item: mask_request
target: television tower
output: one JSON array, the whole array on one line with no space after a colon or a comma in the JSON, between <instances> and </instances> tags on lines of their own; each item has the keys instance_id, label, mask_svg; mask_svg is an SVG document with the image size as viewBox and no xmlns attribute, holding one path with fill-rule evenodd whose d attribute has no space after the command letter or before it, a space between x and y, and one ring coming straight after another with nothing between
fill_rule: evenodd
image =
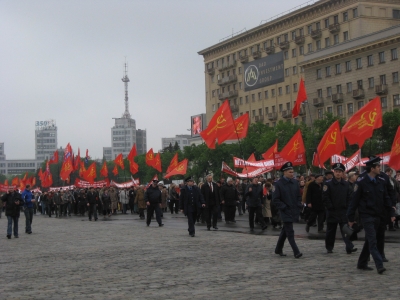
<instances>
[{"instance_id":1,"label":"television tower","mask_svg":"<svg viewBox=\"0 0 400 300\"><path fill-rule=\"evenodd\" d=\"M127 64L125 61L124 70L124 76L122 79L123 83L124 81L125 91L125 111L122 117L123 118L131 119L131 116L129 112L128 94L128 82L130 81L127 75Z\"/></svg>"}]
</instances>

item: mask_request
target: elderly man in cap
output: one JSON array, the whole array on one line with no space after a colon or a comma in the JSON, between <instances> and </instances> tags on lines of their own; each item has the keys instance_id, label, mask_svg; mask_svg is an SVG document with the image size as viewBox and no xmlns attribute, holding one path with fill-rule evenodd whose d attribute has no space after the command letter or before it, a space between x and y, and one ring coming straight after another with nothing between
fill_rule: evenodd
<instances>
[{"instance_id":1,"label":"elderly man in cap","mask_svg":"<svg viewBox=\"0 0 400 300\"><path fill-rule=\"evenodd\" d=\"M308 186L306 198L306 204L311 210L306 226L306 232L308 233L310 228L315 222L318 217L318 233L325 233L324 228L325 210L324 205L322 200L322 196L323 174L317 174L314 181L310 182Z\"/></svg>"},{"instance_id":2,"label":"elderly man in cap","mask_svg":"<svg viewBox=\"0 0 400 300\"><path fill-rule=\"evenodd\" d=\"M273 188L272 200L275 206L279 209L282 221L284 225L282 229L275 249L275 253L281 256L286 256L282 251L286 238L287 238L294 253L294 258L299 258L303 255L298 248L294 238L293 222L298 222L300 213L301 203L301 197L299 185L294 178L293 164L290 162L286 162L281 168L280 170L283 174L282 178L278 180Z\"/></svg>"},{"instance_id":3,"label":"elderly man in cap","mask_svg":"<svg viewBox=\"0 0 400 300\"><path fill-rule=\"evenodd\" d=\"M186 184L185 187L181 190L179 202L181 211L187 216L188 220L188 230L191 237L195 237L195 223L197 216L198 212L200 211L202 207L205 207L205 202L203 198L202 194L200 190L197 186L194 186L193 178L189 177L185 179Z\"/></svg>"},{"instance_id":4,"label":"elderly man in cap","mask_svg":"<svg viewBox=\"0 0 400 300\"><path fill-rule=\"evenodd\" d=\"M347 222L346 212L350 202L352 194L352 189L348 182L343 179L343 173L345 170L345 166L340 163L335 163L332 167L334 171L334 178L324 183L322 197L324 205L327 210L327 229L325 241L325 245L328 253L333 253L336 236L337 226L339 225L342 237L345 244L347 255L357 251L353 244L345 235L342 229Z\"/></svg>"},{"instance_id":5,"label":"elderly man in cap","mask_svg":"<svg viewBox=\"0 0 400 300\"><path fill-rule=\"evenodd\" d=\"M158 187L158 180L153 180L152 183L147 189L144 195L144 197L147 207L147 226L149 226L151 222L151 218L155 210L156 215L156 219L159 225L159 227L163 226L161 219L161 209L162 197L160 189Z\"/></svg>"},{"instance_id":6,"label":"elderly man in cap","mask_svg":"<svg viewBox=\"0 0 400 300\"><path fill-rule=\"evenodd\" d=\"M358 261L357 268L364 270L373 270L368 265L368 259L371 253L374 260L378 273L381 274L386 270L383 265L383 254L378 250L377 239L378 234L381 227L380 224L385 223L385 216L390 215L392 223L395 219L395 211L388 193L386 180L381 176L380 161L380 157L372 157L366 164L366 171L367 175L359 178L355 185L353 197L347 212L348 221L351 228L354 223L354 219L356 208L358 210L361 221L365 231L365 242Z\"/></svg>"}]
</instances>

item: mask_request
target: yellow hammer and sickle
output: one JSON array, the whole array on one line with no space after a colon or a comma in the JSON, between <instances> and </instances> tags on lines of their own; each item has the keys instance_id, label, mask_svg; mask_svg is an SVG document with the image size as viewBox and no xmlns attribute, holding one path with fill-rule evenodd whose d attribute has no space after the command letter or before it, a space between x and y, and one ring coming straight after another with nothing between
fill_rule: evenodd
<instances>
[{"instance_id":1,"label":"yellow hammer and sickle","mask_svg":"<svg viewBox=\"0 0 400 300\"><path fill-rule=\"evenodd\" d=\"M89 172L89 177L91 177L95 175L94 172L94 171L92 168L90 174Z\"/></svg>"},{"instance_id":2,"label":"yellow hammer and sickle","mask_svg":"<svg viewBox=\"0 0 400 300\"><path fill-rule=\"evenodd\" d=\"M184 167L183 165L179 165L177 168L177 171L181 171L185 168Z\"/></svg>"},{"instance_id":3,"label":"yellow hammer and sickle","mask_svg":"<svg viewBox=\"0 0 400 300\"><path fill-rule=\"evenodd\" d=\"M241 132L244 128L243 126L243 122L239 122L236 127L236 131L237 133Z\"/></svg>"},{"instance_id":4,"label":"yellow hammer and sickle","mask_svg":"<svg viewBox=\"0 0 400 300\"><path fill-rule=\"evenodd\" d=\"M149 160L152 160L153 159L153 155L151 154L149 154L148 157Z\"/></svg>"},{"instance_id":5,"label":"yellow hammer and sickle","mask_svg":"<svg viewBox=\"0 0 400 300\"><path fill-rule=\"evenodd\" d=\"M369 115L370 123L371 121L370 126L371 126L375 123L375 119L377 114L376 111L372 111L374 112L370 112Z\"/></svg>"},{"instance_id":6,"label":"yellow hammer and sickle","mask_svg":"<svg viewBox=\"0 0 400 300\"><path fill-rule=\"evenodd\" d=\"M395 152L391 154L393 155L397 155L400 154L400 138L398 139L397 139L395 144L394 151L391 152Z\"/></svg>"},{"instance_id":7,"label":"yellow hammer and sickle","mask_svg":"<svg viewBox=\"0 0 400 300\"><path fill-rule=\"evenodd\" d=\"M209 135L212 133L212 132L217 130L218 129L224 128L227 125L222 126L222 123L226 122L226 119L224 118L223 111L220 116L217 119L217 124L206 134Z\"/></svg>"},{"instance_id":8,"label":"yellow hammer and sickle","mask_svg":"<svg viewBox=\"0 0 400 300\"><path fill-rule=\"evenodd\" d=\"M331 134L330 138L331 136L332 141L329 140L329 138L326 140L323 148L321 152L321 153L325 151L330 145L332 145L336 144L337 135L337 131L336 130Z\"/></svg>"},{"instance_id":9,"label":"yellow hammer and sickle","mask_svg":"<svg viewBox=\"0 0 400 300\"><path fill-rule=\"evenodd\" d=\"M298 140L295 140L293 144L293 146L289 153L287 154L289 154L293 151L297 151L299 148L300 147L299 144Z\"/></svg>"}]
</instances>

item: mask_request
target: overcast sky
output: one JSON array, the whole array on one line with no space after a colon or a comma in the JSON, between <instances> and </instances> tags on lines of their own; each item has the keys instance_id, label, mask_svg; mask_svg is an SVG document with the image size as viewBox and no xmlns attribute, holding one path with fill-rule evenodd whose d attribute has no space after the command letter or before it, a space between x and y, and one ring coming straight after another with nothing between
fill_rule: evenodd
<instances>
[{"instance_id":1,"label":"overcast sky","mask_svg":"<svg viewBox=\"0 0 400 300\"><path fill-rule=\"evenodd\" d=\"M221 39L244 28L248 30L259 25L262 21L302 4L307 0L287 0L283 1L261 0L111 0L107 1L95 0L0 0L0 101L1 106L0 127L0 142L5 142L5 153L8 159L34 159L34 121L55 119L58 127L58 147L64 147L69 141L75 150L80 147L82 156L87 148L93 158L102 158L102 147L111 145L111 128L114 124L113 117L121 117L124 111L123 65L126 56L129 67L129 110L139 129L147 129L147 146L157 151L161 148L161 138L189 133L191 115L205 112L205 91L203 58L197 52L215 44Z\"/></svg>"}]
</instances>

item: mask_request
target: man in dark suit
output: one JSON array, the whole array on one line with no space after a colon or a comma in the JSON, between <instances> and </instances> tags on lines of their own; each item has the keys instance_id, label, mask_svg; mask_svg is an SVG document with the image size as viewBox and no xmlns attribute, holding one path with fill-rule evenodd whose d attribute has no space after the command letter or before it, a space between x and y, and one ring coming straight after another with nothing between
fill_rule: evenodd
<instances>
[{"instance_id":1,"label":"man in dark suit","mask_svg":"<svg viewBox=\"0 0 400 300\"><path fill-rule=\"evenodd\" d=\"M195 223L197 216L199 210L203 207L205 207L205 203L202 194L200 190L197 186L194 186L194 182L192 178L188 177L185 181L186 183L185 187L181 191L179 200L180 206L181 211L187 216L188 220L188 230L191 237L195 237Z\"/></svg>"},{"instance_id":2,"label":"man in dark suit","mask_svg":"<svg viewBox=\"0 0 400 300\"><path fill-rule=\"evenodd\" d=\"M210 173L206 178L206 182L202 185L201 190L202 195L205 201L206 206L205 207L203 213L205 213L206 221L207 225L207 229L210 230L211 226L211 217L212 219L212 225L215 230L218 230L217 224L217 220L218 208L220 204L220 197L219 188L217 184L213 182L213 177Z\"/></svg>"}]
</instances>

